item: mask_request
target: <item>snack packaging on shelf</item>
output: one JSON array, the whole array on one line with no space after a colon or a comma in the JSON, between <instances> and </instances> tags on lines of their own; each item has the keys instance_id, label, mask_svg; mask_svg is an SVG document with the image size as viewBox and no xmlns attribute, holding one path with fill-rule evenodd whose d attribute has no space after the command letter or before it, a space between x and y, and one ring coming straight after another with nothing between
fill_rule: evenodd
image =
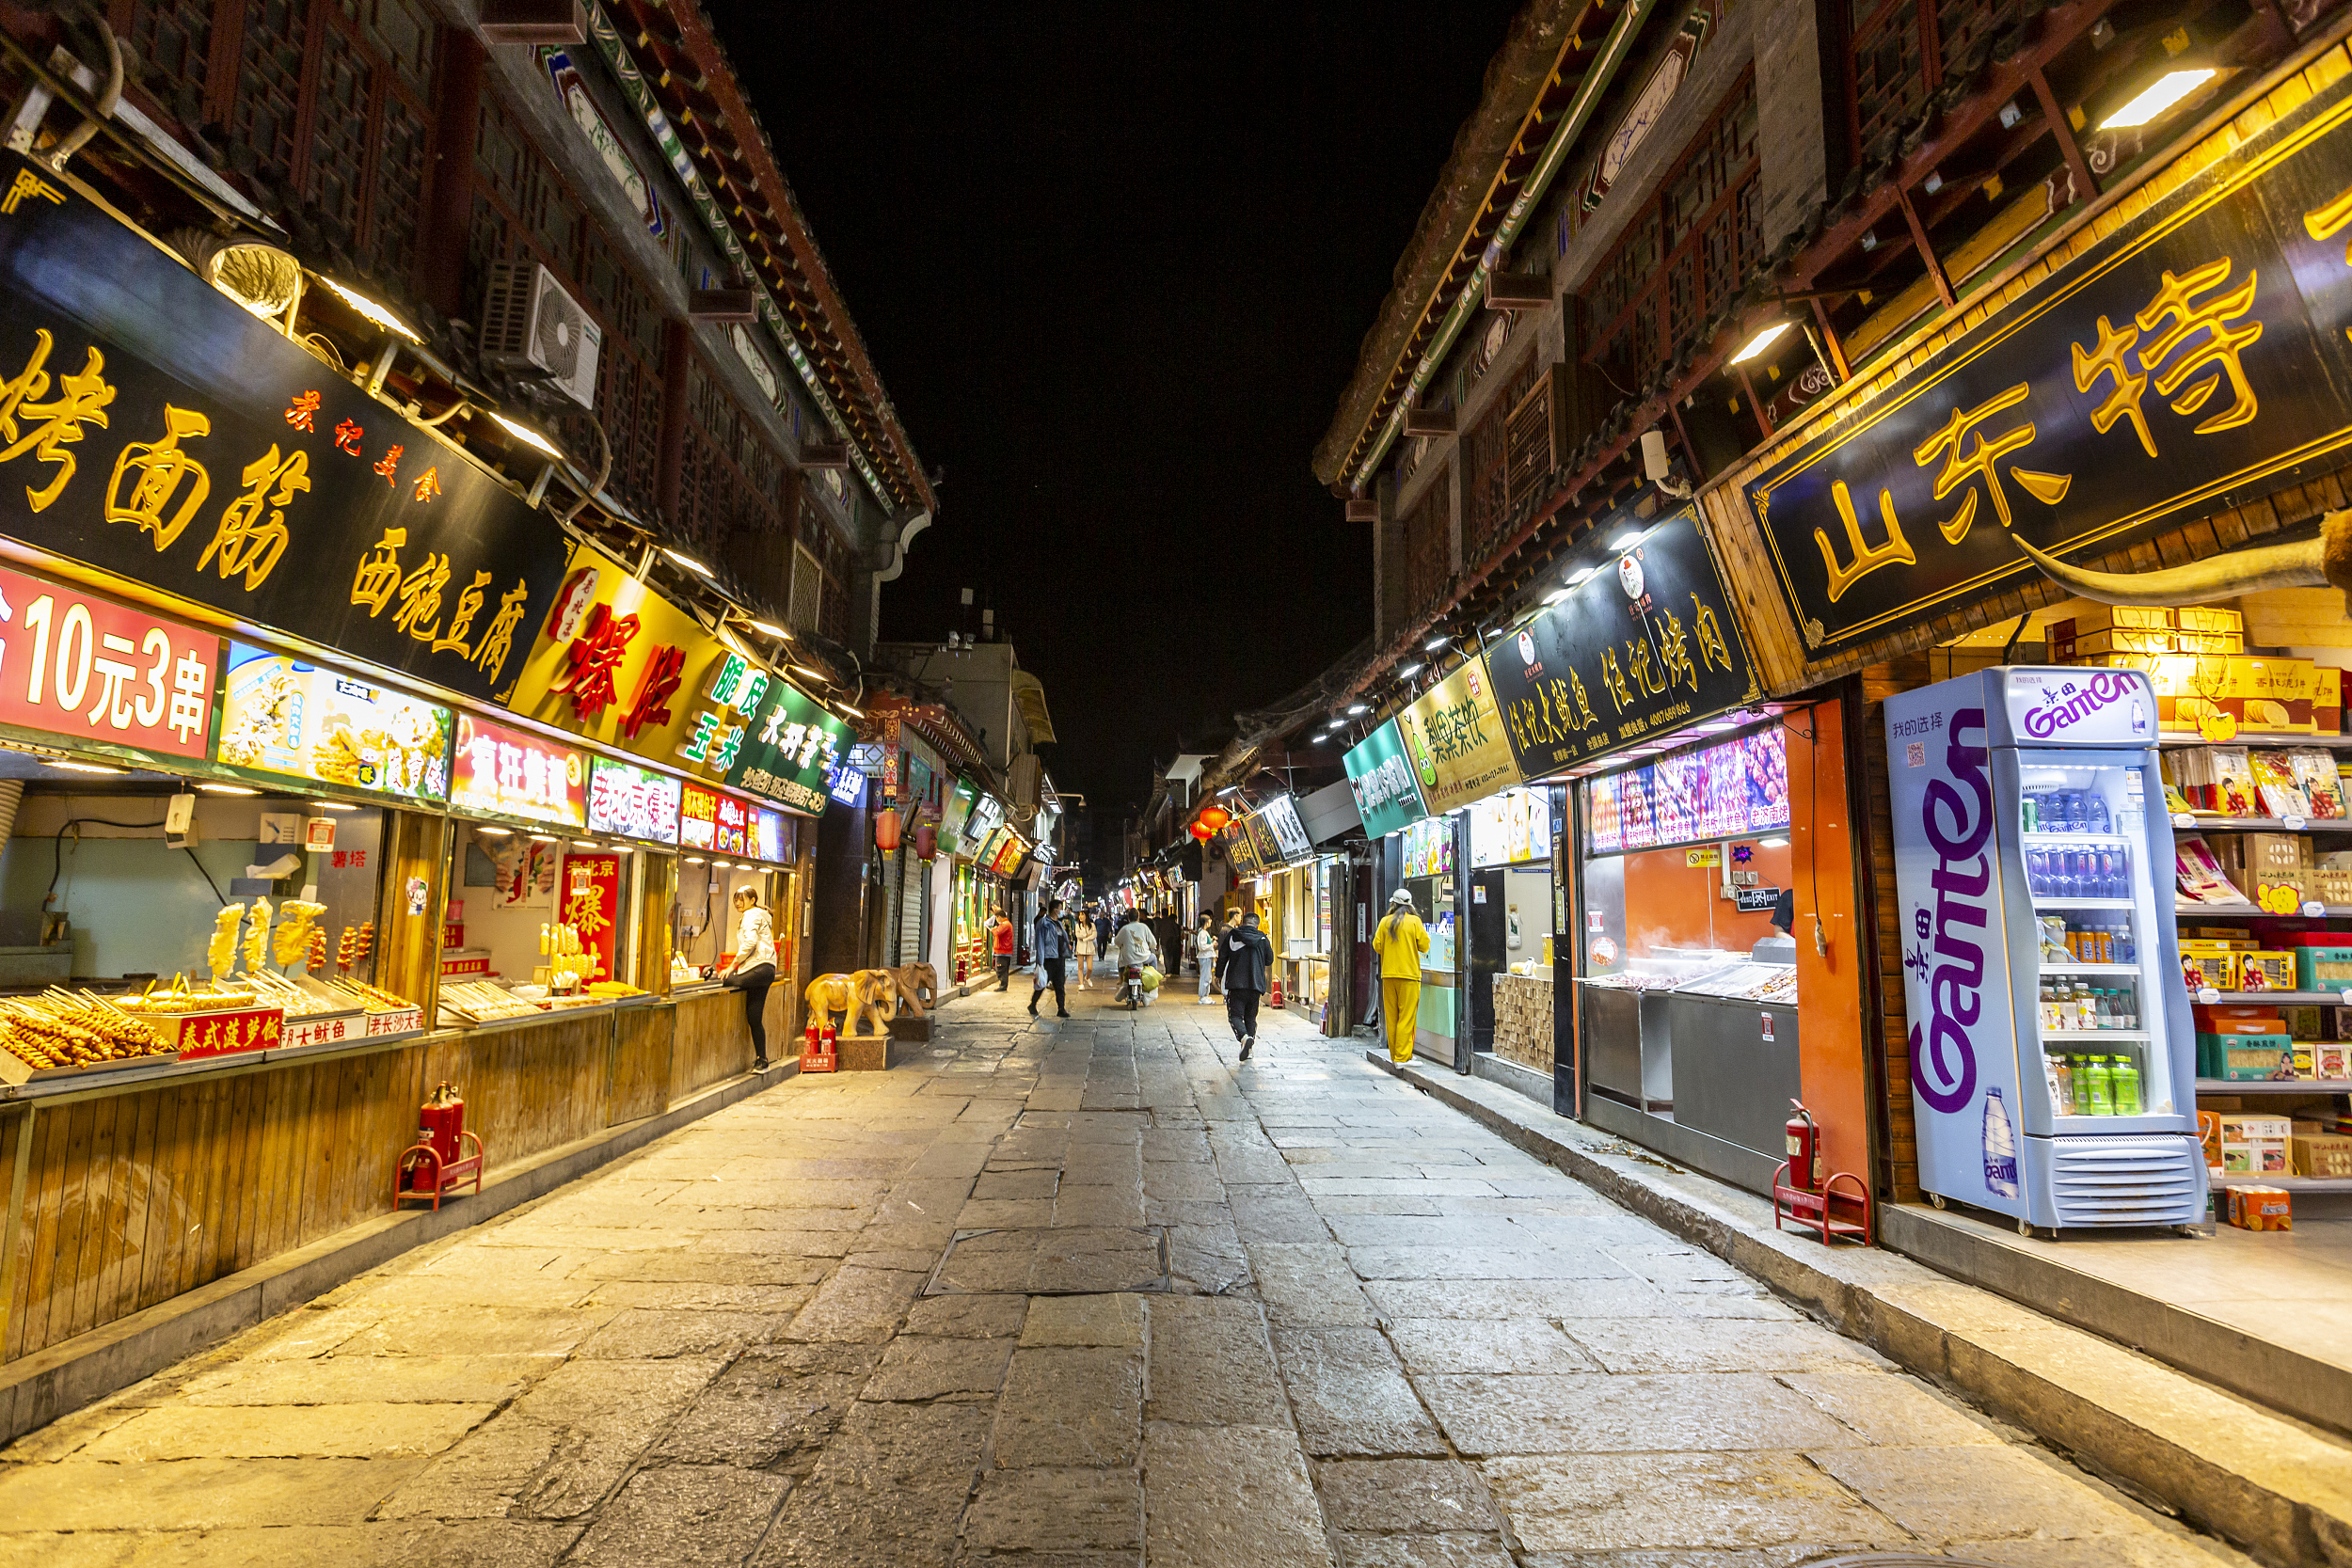
<instances>
[{"instance_id":1,"label":"snack packaging on shelf","mask_svg":"<svg viewBox=\"0 0 2352 1568\"><path fill-rule=\"evenodd\" d=\"M2283 751L2255 750L2249 752L2249 768L2255 784L2256 815L2274 817L2311 817L2312 805L2300 784L2291 754Z\"/></svg>"},{"instance_id":2,"label":"snack packaging on shelf","mask_svg":"<svg viewBox=\"0 0 2352 1568\"><path fill-rule=\"evenodd\" d=\"M2234 1227L2252 1230L2287 1230L2292 1228L2292 1197L2284 1188L2245 1185L2228 1188L2227 1221Z\"/></svg>"},{"instance_id":3,"label":"snack packaging on shelf","mask_svg":"<svg viewBox=\"0 0 2352 1568\"><path fill-rule=\"evenodd\" d=\"M2309 806L2308 816L2314 821L2343 821L2346 815L2341 779L2333 752L2313 748L2296 750L2289 754L2292 767Z\"/></svg>"},{"instance_id":4,"label":"snack packaging on shelf","mask_svg":"<svg viewBox=\"0 0 2352 1568\"><path fill-rule=\"evenodd\" d=\"M2296 1122L2289 1140L2290 1159L2294 1175L2326 1180L2352 1178L2352 1135L2322 1131L2317 1125Z\"/></svg>"},{"instance_id":5,"label":"snack packaging on shelf","mask_svg":"<svg viewBox=\"0 0 2352 1568\"><path fill-rule=\"evenodd\" d=\"M2232 883L2209 843L2201 835L2187 832L2175 838L2176 879L2178 897L2186 902L2212 904L2239 904L2247 901L2244 895Z\"/></svg>"}]
</instances>

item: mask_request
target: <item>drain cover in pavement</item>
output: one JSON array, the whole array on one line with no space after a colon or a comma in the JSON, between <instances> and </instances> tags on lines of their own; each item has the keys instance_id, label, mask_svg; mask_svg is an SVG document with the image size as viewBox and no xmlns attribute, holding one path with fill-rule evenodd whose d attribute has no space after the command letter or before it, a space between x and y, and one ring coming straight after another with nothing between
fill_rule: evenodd
<instances>
[{"instance_id":1,"label":"drain cover in pavement","mask_svg":"<svg viewBox=\"0 0 2352 1568\"><path fill-rule=\"evenodd\" d=\"M1068 1295L1168 1291L1169 1272L1165 1229L1153 1227L980 1230L957 1233L927 1285L923 1294L993 1293Z\"/></svg>"}]
</instances>

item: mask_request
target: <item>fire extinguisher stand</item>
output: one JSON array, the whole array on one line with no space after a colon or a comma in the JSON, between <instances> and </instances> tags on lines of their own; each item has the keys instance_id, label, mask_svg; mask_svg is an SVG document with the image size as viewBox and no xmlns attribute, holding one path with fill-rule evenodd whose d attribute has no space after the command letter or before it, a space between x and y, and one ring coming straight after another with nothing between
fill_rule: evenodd
<instances>
[{"instance_id":1,"label":"fire extinguisher stand","mask_svg":"<svg viewBox=\"0 0 2352 1568\"><path fill-rule=\"evenodd\" d=\"M1784 1220L1816 1231L1825 1243L1839 1236L1867 1245L1874 1242L1874 1215L1871 1196L1860 1178L1849 1172L1833 1172L1823 1180L1820 1171L1820 1130L1808 1109L1792 1098L1793 1115L1785 1125L1788 1158L1775 1170L1772 1184L1776 1230L1783 1228Z\"/></svg>"},{"instance_id":2,"label":"fire extinguisher stand","mask_svg":"<svg viewBox=\"0 0 2352 1568\"><path fill-rule=\"evenodd\" d=\"M475 1194L479 1194L485 1157L481 1138L463 1128L465 1104L445 1080L420 1110L419 1142L403 1151L395 1164L395 1208L404 1199L430 1197L437 1212L444 1192L471 1179ZM464 1153L469 1142L472 1153Z\"/></svg>"}]
</instances>

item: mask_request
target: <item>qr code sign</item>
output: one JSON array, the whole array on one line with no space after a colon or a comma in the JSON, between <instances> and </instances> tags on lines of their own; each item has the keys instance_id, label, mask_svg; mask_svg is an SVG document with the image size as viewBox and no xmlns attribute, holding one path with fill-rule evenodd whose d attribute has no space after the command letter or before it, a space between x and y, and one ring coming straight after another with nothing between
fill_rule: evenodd
<instances>
[{"instance_id":1,"label":"qr code sign","mask_svg":"<svg viewBox=\"0 0 2352 1568\"><path fill-rule=\"evenodd\" d=\"M1906 744L1907 765L1912 768L1920 768L1926 765L1926 749L1924 743L1915 741Z\"/></svg>"}]
</instances>

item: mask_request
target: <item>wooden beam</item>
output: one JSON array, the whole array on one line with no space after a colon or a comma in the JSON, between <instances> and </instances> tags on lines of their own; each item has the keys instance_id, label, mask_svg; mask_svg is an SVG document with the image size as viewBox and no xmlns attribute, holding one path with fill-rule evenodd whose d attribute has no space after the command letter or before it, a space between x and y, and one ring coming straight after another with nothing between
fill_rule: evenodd
<instances>
[{"instance_id":1,"label":"wooden beam","mask_svg":"<svg viewBox=\"0 0 2352 1568\"><path fill-rule=\"evenodd\" d=\"M1952 285L1934 250L1907 189L1898 188L1897 198L1915 247L1943 303L1948 309L1956 306L1957 300Z\"/></svg>"},{"instance_id":2,"label":"wooden beam","mask_svg":"<svg viewBox=\"0 0 2352 1568\"><path fill-rule=\"evenodd\" d=\"M1413 405L1404 410L1403 434L1407 436L1452 435L1455 429L1455 415L1453 409L1432 409Z\"/></svg>"},{"instance_id":3,"label":"wooden beam","mask_svg":"<svg viewBox=\"0 0 2352 1568\"><path fill-rule=\"evenodd\" d=\"M479 28L482 39L488 44L578 45L586 42L588 32L585 6L579 0L483 0Z\"/></svg>"},{"instance_id":4,"label":"wooden beam","mask_svg":"<svg viewBox=\"0 0 2352 1568\"><path fill-rule=\"evenodd\" d=\"M1763 401L1757 394L1747 368L1742 365L1735 367L1741 386L1747 397L1754 414L1766 439L1773 438L1775 428Z\"/></svg>"},{"instance_id":5,"label":"wooden beam","mask_svg":"<svg viewBox=\"0 0 2352 1568\"><path fill-rule=\"evenodd\" d=\"M1552 298L1549 276L1539 274L1519 274L1497 272L1488 275L1486 287L1486 304L1490 309L1512 311L1542 308L1550 304Z\"/></svg>"},{"instance_id":6,"label":"wooden beam","mask_svg":"<svg viewBox=\"0 0 2352 1568\"><path fill-rule=\"evenodd\" d=\"M2085 157L2074 134L2072 124L2058 103L2042 68L2038 63L2029 71L2028 79L2077 189L2075 195L2077 201L2093 200L2101 194L2100 184Z\"/></svg>"},{"instance_id":7,"label":"wooden beam","mask_svg":"<svg viewBox=\"0 0 2352 1568\"><path fill-rule=\"evenodd\" d=\"M1837 381L1841 385L1851 379L1851 372L1827 310L1824 300L1817 294L1811 301L1812 309L1823 344L1826 348Z\"/></svg>"}]
</instances>

